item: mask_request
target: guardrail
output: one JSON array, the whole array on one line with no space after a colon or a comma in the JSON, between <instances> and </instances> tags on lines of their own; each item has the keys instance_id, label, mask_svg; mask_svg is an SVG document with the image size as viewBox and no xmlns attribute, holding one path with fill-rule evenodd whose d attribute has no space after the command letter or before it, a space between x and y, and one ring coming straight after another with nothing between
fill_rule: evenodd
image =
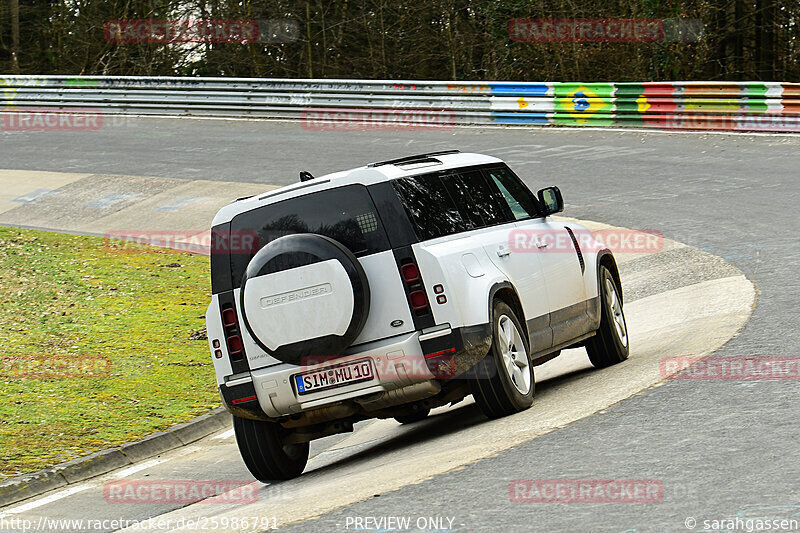
<instances>
[{"instance_id":1,"label":"guardrail","mask_svg":"<svg viewBox=\"0 0 800 533\"><path fill-rule=\"evenodd\" d=\"M787 132L800 132L800 83L765 82L565 83L257 79L235 78L54 76L0 76L0 111L26 113L44 110L56 113L90 109L99 114L131 114L227 116L301 120L311 128L327 125L436 127L462 125L512 124L570 126L635 127L647 128Z\"/></svg>"}]
</instances>

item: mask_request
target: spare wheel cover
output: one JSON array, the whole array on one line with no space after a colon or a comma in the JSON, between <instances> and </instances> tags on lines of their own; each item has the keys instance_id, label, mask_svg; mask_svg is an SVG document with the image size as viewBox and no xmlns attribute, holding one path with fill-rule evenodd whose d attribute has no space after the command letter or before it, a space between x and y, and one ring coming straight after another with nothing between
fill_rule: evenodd
<instances>
[{"instance_id":1,"label":"spare wheel cover","mask_svg":"<svg viewBox=\"0 0 800 533\"><path fill-rule=\"evenodd\" d=\"M318 234L296 234L278 238L260 249L249 263L242 281L240 295L240 306L246 328L257 344L268 353L280 361L301 365L305 357L321 358L340 355L360 334L369 313L370 293L366 275L359 261L349 250L336 240Z\"/></svg>"}]
</instances>

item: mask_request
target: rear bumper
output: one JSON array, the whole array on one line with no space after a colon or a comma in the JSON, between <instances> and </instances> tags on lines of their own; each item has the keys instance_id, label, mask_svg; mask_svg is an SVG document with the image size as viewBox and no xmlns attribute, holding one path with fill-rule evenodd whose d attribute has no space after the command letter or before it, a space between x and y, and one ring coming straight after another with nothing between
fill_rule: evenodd
<instances>
[{"instance_id":1,"label":"rear bumper","mask_svg":"<svg viewBox=\"0 0 800 533\"><path fill-rule=\"evenodd\" d=\"M220 386L220 392L226 406L234 415L252 418L278 418L344 401L376 397L387 392L434 380L448 380L458 378L470 369L488 353L491 341L490 325L481 325L454 329L442 326L432 333L415 332L355 347L352 351L330 360L299 366L285 363L251 371L250 375L231 380ZM371 359L375 376L370 380L306 394L299 394L293 376L325 369L351 361L360 361L367 358Z\"/></svg>"}]
</instances>

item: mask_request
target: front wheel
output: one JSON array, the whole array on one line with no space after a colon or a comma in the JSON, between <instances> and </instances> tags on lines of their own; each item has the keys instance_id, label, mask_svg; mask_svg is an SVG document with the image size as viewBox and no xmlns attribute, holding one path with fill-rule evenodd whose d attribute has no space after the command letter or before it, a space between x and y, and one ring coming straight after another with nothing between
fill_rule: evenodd
<instances>
[{"instance_id":1,"label":"front wheel","mask_svg":"<svg viewBox=\"0 0 800 533\"><path fill-rule=\"evenodd\" d=\"M288 444L284 441L290 432L277 423L233 417L233 425L238 447L243 460L250 473L258 480L264 482L292 479L300 475L306 466L309 454L309 443Z\"/></svg>"},{"instance_id":2,"label":"front wheel","mask_svg":"<svg viewBox=\"0 0 800 533\"><path fill-rule=\"evenodd\" d=\"M528 341L522 325L512 309L504 302L497 300L493 306L492 320L493 338L490 353L474 368L475 376L470 382L473 397L483 413L490 418L497 418L523 411L532 405L535 385L533 369L530 358Z\"/></svg>"},{"instance_id":3,"label":"front wheel","mask_svg":"<svg viewBox=\"0 0 800 533\"><path fill-rule=\"evenodd\" d=\"M618 286L607 267L601 266L599 270L600 284L600 293L601 317L600 326L595 335L586 341L586 350L592 365L597 368L604 368L623 361L627 359L629 354L629 337Z\"/></svg>"}]
</instances>

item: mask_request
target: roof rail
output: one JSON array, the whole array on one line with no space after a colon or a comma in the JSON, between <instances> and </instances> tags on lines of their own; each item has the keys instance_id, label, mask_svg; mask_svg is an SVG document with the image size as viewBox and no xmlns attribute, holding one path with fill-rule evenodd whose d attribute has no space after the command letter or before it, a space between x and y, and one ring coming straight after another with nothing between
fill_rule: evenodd
<instances>
[{"instance_id":1,"label":"roof rail","mask_svg":"<svg viewBox=\"0 0 800 533\"><path fill-rule=\"evenodd\" d=\"M390 160L368 164L367 167L376 167L386 165L393 165L413 163L426 160L434 156L448 155L460 153L460 150L455 149L451 150L446 150L426 153Z\"/></svg>"}]
</instances>

